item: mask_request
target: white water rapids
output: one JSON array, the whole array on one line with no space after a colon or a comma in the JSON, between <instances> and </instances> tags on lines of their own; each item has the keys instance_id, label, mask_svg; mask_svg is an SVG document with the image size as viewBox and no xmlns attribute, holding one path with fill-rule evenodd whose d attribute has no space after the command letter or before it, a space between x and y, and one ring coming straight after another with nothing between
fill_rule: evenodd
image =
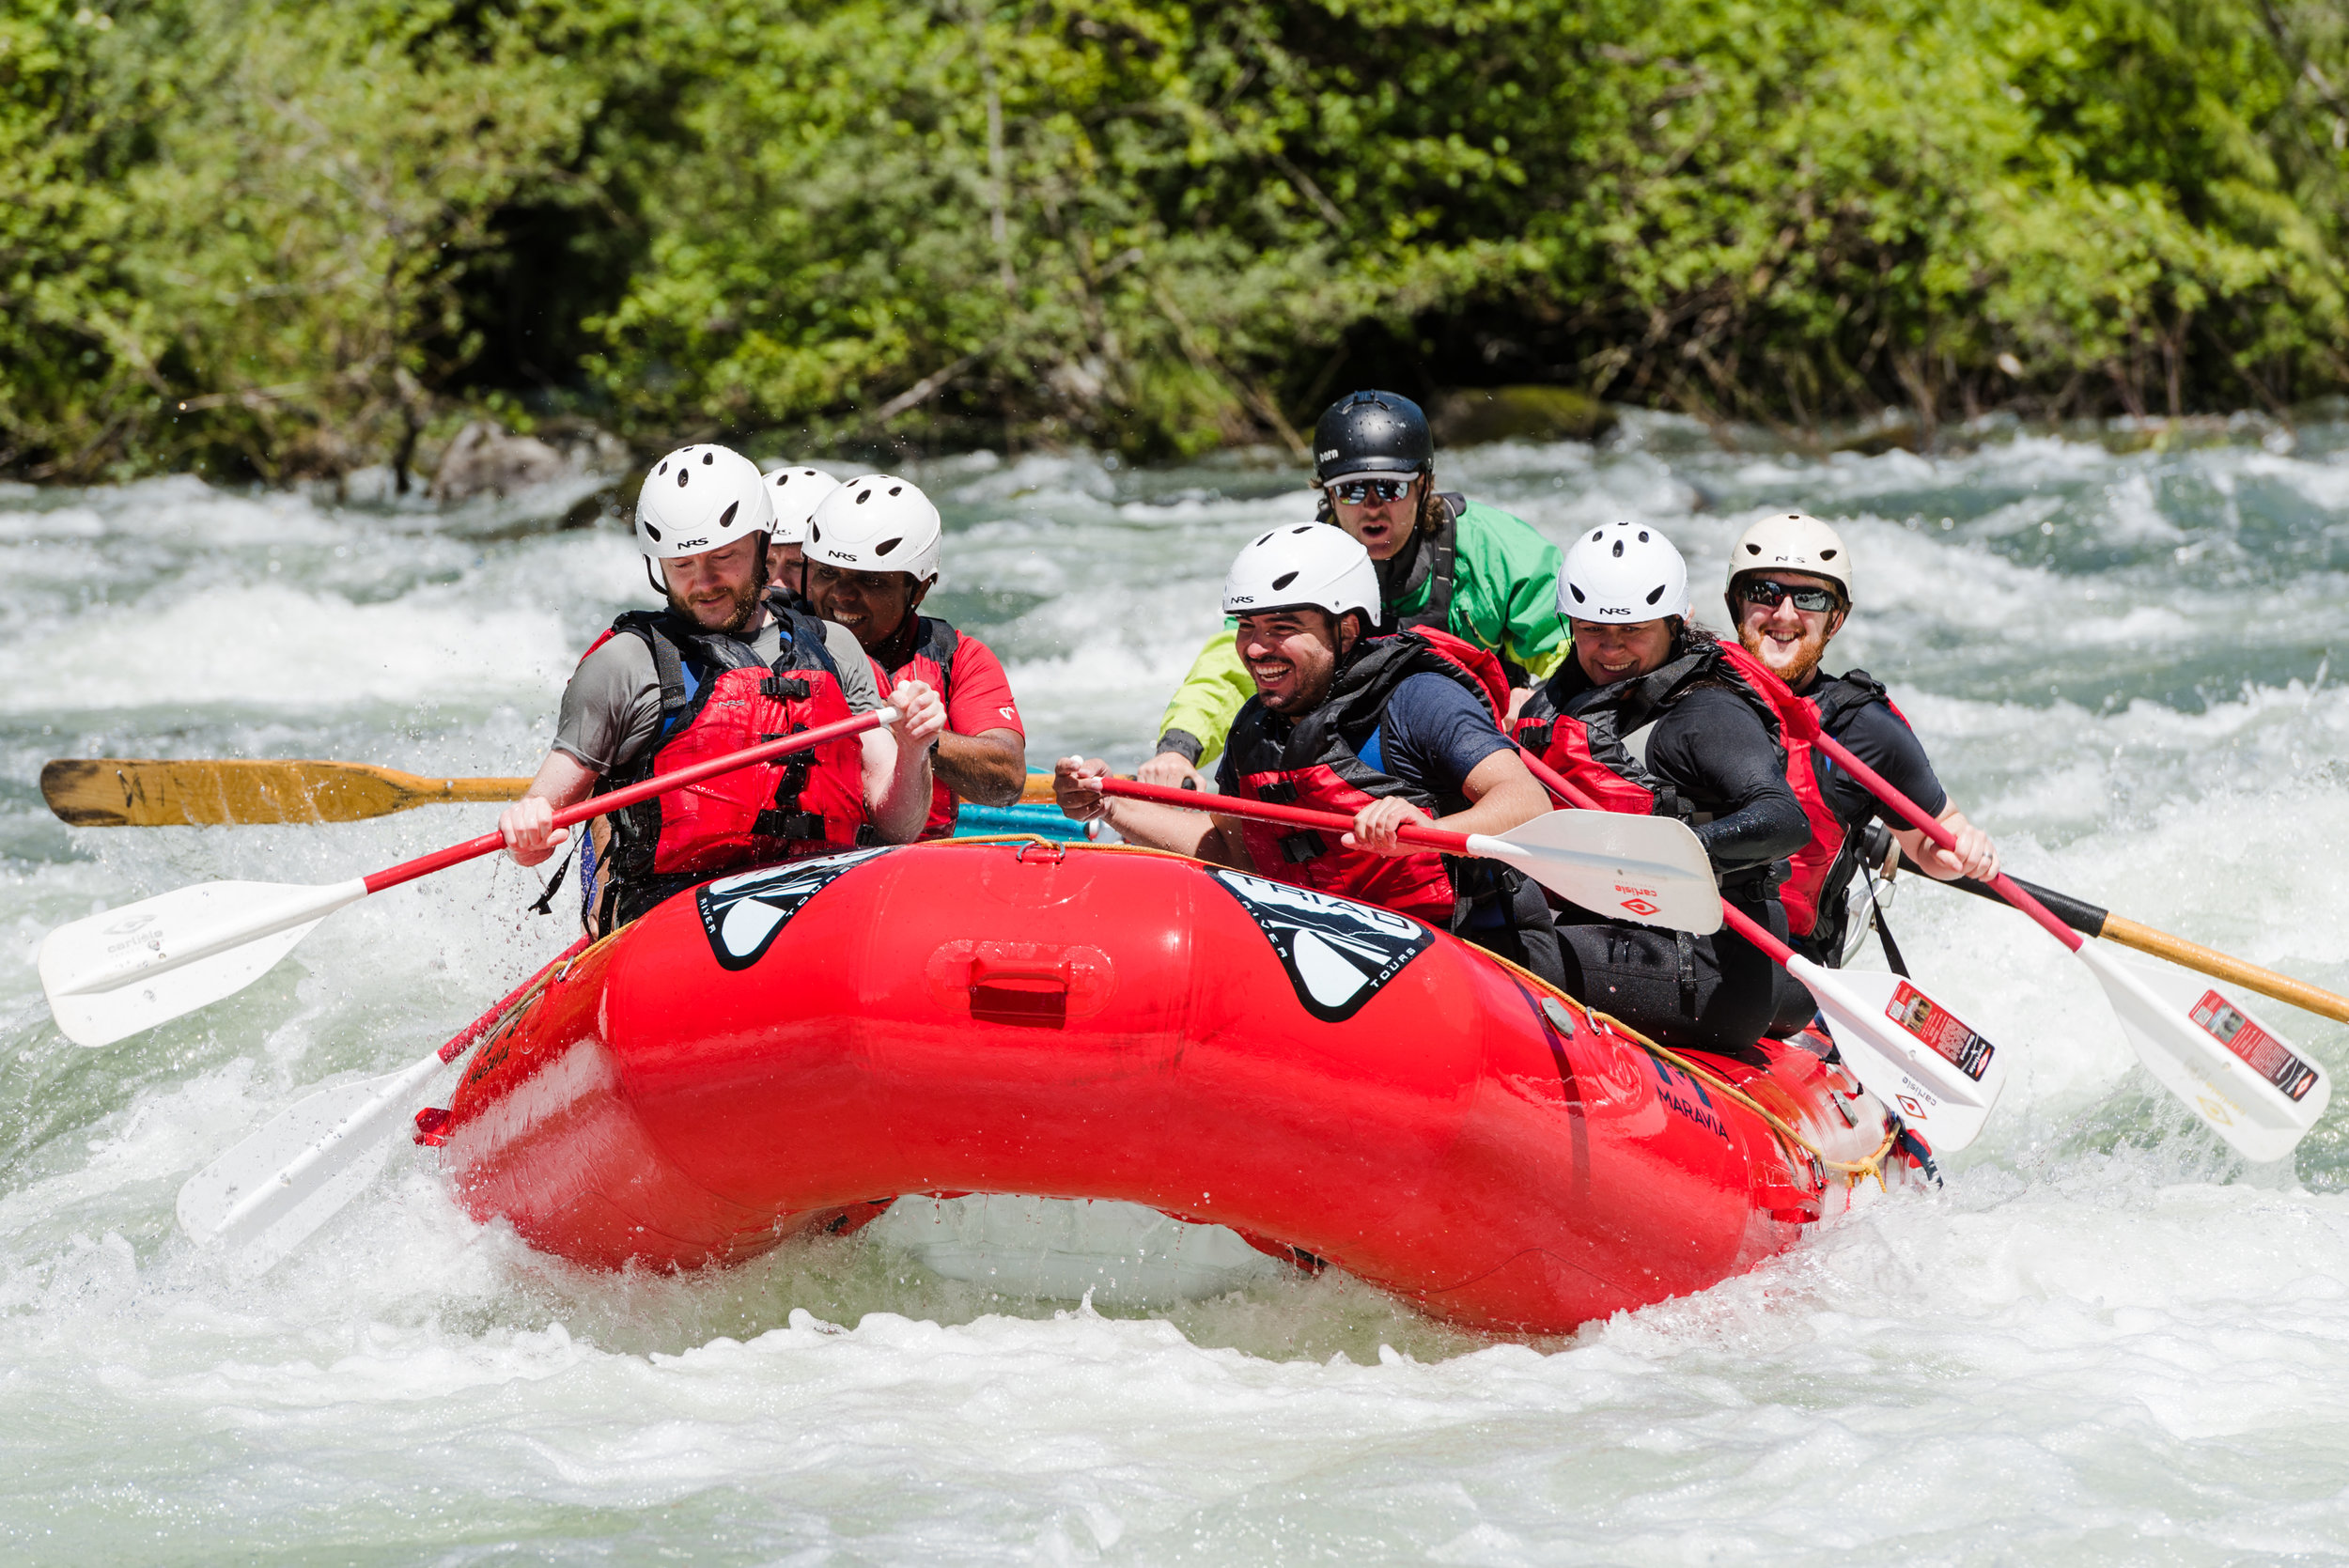
<instances>
[{"instance_id":1,"label":"white water rapids","mask_svg":"<svg viewBox=\"0 0 2349 1568\"><path fill-rule=\"evenodd\" d=\"M494 807L445 807L334 827L67 831L45 813L34 781L49 756L321 756L446 775L530 771L569 662L614 612L648 599L626 534L552 528L582 486L454 510L214 489L182 478L82 491L0 489L0 1559L44 1563L907 1562L2277 1562L2349 1556L2349 1110L2336 1110L2286 1166L2247 1168L2151 1083L2087 973L2019 915L1936 888L1904 884L1890 918L1913 965L2016 1063L1993 1126L1936 1194L1894 1197L1727 1285L1534 1346L1470 1340L1341 1278L1268 1281L1187 1305L1080 1305L942 1280L884 1242L850 1237L699 1278L578 1272L461 1218L418 1150L279 1268L258 1277L193 1249L171 1219L183 1179L318 1082L412 1062L565 943L565 922L526 913L537 879L499 862L465 866L336 914L260 985L209 1011L100 1051L71 1047L50 1023L32 964L42 933L66 920L209 877L325 882L483 831ZM2349 426L2158 451L2000 432L1961 456L1803 458L1643 417L1606 445L1502 446L1445 455L1441 478L1565 538L1579 523L1631 514L1660 523L1692 559L1703 614L1735 532L1766 507L1800 506L1834 520L1856 550L1862 609L1830 658L1888 679L1962 802L2024 876L2330 988L2348 991L2349 694L2327 661L2349 631ZM1083 458L974 457L919 471L951 520L941 609L1005 656L1039 763L1076 749L1134 761L1215 611L1222 570L1251 531L1309 512L1298 472L1239 463L1134 472ZM2271 1020L2335 1072L2349 1071L2349 1030L2269 1002Z\"/></svg>"}]
</instances>

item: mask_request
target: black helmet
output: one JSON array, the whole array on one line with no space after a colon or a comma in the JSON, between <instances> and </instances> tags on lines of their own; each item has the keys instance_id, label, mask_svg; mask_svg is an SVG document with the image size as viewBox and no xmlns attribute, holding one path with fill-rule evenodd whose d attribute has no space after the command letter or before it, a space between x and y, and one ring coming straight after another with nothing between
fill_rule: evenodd
<instances>
[{"instance_id":1,"label":"black helmet","mask_svg":"<svg viewBox=\"0 0 2349 1568\"><path fill-rule=\"evenodd\" d=\"M1418 404L1394 393L1361 390L1335 402L1318 418L1314 438L1315 476L1319 483L1356 474L1421 474L1433 470L1433 442L1426 418Z\"/></svg>"}]
</instances>

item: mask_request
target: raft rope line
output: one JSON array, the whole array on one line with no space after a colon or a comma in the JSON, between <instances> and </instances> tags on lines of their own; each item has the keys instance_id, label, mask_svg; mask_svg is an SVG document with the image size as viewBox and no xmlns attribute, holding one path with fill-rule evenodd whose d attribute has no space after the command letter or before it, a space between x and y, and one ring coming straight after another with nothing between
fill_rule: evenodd
<instances>
[{"instance_id":1,"label":"raft rope line","mask_svg":"<svg viewBox=\"0 0 2349 1568\"><path fill-rule=\"evenodd\" d=\"M1846 1187L1856 1187L1862 1177L1875 1177L1880 1188L1889 1190L1881 1164L1899 1141L1901 1128L1897 1119L1888 1114L1888 1131L1875 1151L1859 1161L1831 1159L1812 1141L1776 1112L1717 1074L1555 986L1552 983L1500 955L1486 953L1487 956L1579 1012L1595 1033L1611 1033L1639 1047L1713 1088L1725 1097L1750 1110L1778 1135L1802 1150L1815 1165L1844 1176Z\"/></svg>"}]
</instances>

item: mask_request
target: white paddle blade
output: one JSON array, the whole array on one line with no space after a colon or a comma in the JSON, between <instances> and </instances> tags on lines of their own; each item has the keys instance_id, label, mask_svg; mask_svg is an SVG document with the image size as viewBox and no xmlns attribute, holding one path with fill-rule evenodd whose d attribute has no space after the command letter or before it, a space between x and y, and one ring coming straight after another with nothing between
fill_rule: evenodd
<instances>
[{"instance_id":1,"label":"white paddle blade","mask_svg":"<svg viewBox=\"0 0 2349 1568\"><path fill-rule=\"evenodd\" d=\"M1910 980L1883 971L1830 970L1797 955L1787 966L1819 1002L1840 1054L1864 1086L1917 1131L1937 1154L1965 1148L1978 1137L2006 1080L2007 1063L2002 1053Z\"/></svg>"},{"instance_id":2,"label":"white paddle blade","mask_svg":"<svg viewBox=\"0 0 2349 1568\"><path fill-rule=\"evenodd\" d=\"M1572 809L1548 812L1500 835L1470 835L1470 852L1508 862L1571 903L1603 915L1700 935L1710 935L1722 925L1719 887L1708 859L1692 831L1678 819Z\"/></svg>"},{"instance_id":3,"label":"white paddle blade","mask_svg":"<svg viewBox=\"0 0 2349 1568\"><path fill-rule=\"evenodd\" d=\"M195 885L60 926L47 935L39 953L39 970L54 1016L66 1035L84 1047L102 1046L191 1012L240 990L268 971L327 914L367 894L364 879L315 886L226 881Z\"/></svg>"},{"instance_id":4,"label":"white paddle blade","mask_svg":"<svg viewBox=\"0 0 2349 1568\"><path fill-rule=\"evenodd\" d=\"M2304 1055L2244 1003L2239 993L2178 970L2129 962L2093 941L2083 943L2077 955L2102 983L2129 1039L2148 1070L2231 1145L2254 1162L2284 1159L2323 1114L2330 1098L2329 1078L2318 1063Z\"/></svg>"},{"instance_id":5,"label":"white paddle blade","mask_svg":"<svg viewBox=\"0 0 2349 1568\"><path fill-rule=\"evenodd\" d=\"M437 1054L398 1072L314 1092L219 1157L182 1185L176 1207L180 1226L197 1243L233 1248L257 1273L272 1266L366 1187L387 1161L417 1092L441 1065Z\"/></svg>"}]
</instances>

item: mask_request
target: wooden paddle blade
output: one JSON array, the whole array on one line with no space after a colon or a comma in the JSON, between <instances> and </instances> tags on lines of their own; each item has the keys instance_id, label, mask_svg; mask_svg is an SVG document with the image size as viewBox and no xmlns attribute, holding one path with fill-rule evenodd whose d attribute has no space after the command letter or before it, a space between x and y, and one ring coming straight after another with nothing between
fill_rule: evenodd
<instances>
[{"instance_id":1,"label":"wooden paddle blade","mask_svg":"<svg viewBox=\"0 0 2349 1568\"><path fill-rule=\"evenodd\" d=\"M231 1247L256 1274L272 1266L366 1188L383 1168L417 1091L441 1064L437 1055L394 1074L316 1091L217 1157L182 1186L176 1209L182 1229L200 1244Z\"/></svg>"},{"instance_id":2,"label":"wooden paddle blade","mask_svg":"<svg viewBox=\"0 0 2349 1568\"><path fill-rule=\"evenodd\" d=\"M2081 946L2077 955L2096 974L2123 1026L2124 1032L2149 1071L2226 1141L2252 1161L2285 1158L2323 1114L2330 1099L2329 1077L2317 1062L2302 1053L2250 1009L2236 992L2183 973L2129 962L2095 942Z\"/></svg>"},{"instance_id":3,"label":"wooden paddle blade","mask_svg":"<svg viewBox=\"0 0 2349 1568\"><path fill-rule=\"evenodd\" d=\"M247 760L57 759L45 764L41 776L43 796L54 815L72 826L198 826L355 821L377 817L428 804L519 799L529 781L522 779L430 779L371 765L317 760Z\"/></svg>"},{"instance_id":4,"label":"wooden paddle blade","mask_svg":"<svg viewBox=\"0 0 2349 1568\"><path fill-rule=\"evenodd\" d=\"M1920 1134L1937 1153L1952 1153L1975 1141L2006 1081L2006 1056L1909 979L1878 970L1830 970L1797 955L1785 965L1818 1001L1841 1056L1865 1087Z\"/></svg>"},{"instance_id":5,"label":"wooden paddle blade","mask_svg":"<svg viewBox=\"0 0 2349 1568\"><path fill-rule=\"evenodd\" d=\"M1607 916L1704 936L1719 930L1722 921L1718 884L1706 854L1691 830L1678 819L1592 811L1552 811L1499 835L1470 835L1470 852L1505 861L1575 905Z\"/></svg>"},{"instance_id":6,"label":"wooden paddle blade","mask_svg":"<svg viewBox=\"0 0 2349 1568\"><path fill-rule=\"evenodd\" d=\"M185 888L61 926L50 933L39 949L39 969L53 1015L67 1036L86 1047L103 1046L209 1004L257 981L328 913L367 894L364 879L323 886L221 881Z\"/></svg>"}]
</instances>

